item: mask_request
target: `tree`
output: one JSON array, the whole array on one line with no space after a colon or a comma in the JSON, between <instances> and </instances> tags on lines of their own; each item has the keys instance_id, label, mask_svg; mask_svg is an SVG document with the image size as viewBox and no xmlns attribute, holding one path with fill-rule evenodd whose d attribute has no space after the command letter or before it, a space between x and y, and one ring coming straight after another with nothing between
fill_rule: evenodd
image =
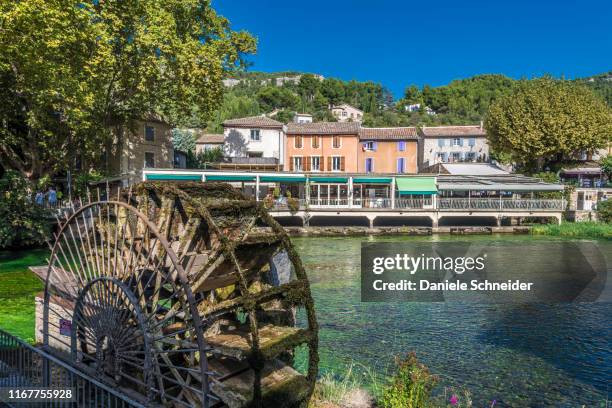
<instances>
[{"instance_id":1,"label":"tree","mask_svg":"<svg viewBox=\"0 0 612 408\"><path fill-rule=\"evenodd\" d=\"M17 170L30 179L68 169L78 158L84 163L99 161L100 147L110 140L113 129L123 128L153 112L160 114L177 126L196 117L202 122L207 120L222 96L221 79L230 71L245 64L244 53L255 51L255 40L248 33L231 31L228 20L216 14L207 0L129 0L118 2L99 1L91 2L50 0L30 0L21 2L4 1L0 3L0 94L3 102L0 108L0 166Z\"/></svg>"},{"instance_id":2,"label":"tree","mask_svg":"<svg viewBox=\"0 0 612 408\"><path fill-rule=\"evenodd\" d=\"M194 135L191 131L183 129L173 129L172 132L173 145L174 149L186 153L191 151L195 151L196 145L196 141Z\"/></svg>"},{"instance_id":3,"label":"tree","mask_svg":"<svg viewBox=\"0 0 612 408\"><path fill-rule=\"evenodd\" d=\"M33 187L29 181L13 170L9 170L0 181L0 220L0 249L28 247L42 245L51 237L51 231L48 211L33 202Z\"/></svg>"},{"instance_id":4,"label":"tree","mask_svg":"<svg viewBox=\"0 0 612 408\"><path fill-rule=\"evenodd\" d=\"M609 182L612 182L612 155L609 155L601 159L600 163L602 170L606 176Z\"/></svg>"},{"instance_id":5,"label":"tree","mask_svg":"<svg viewBox=\"0 0 612 408\"><path fill-rule=\"evenodd\" d=\"M497 99L491 106L486 118L486 127L490 146L496 151L510 154L513 160L529 170L541 171L546 165L553 164L572 157L583 151L592 152L609 144L612 133L612 115L605 103L584 86L571 82L546 77L529 81L523 79L510 95Z\"/></svg>"},{"instance_id":6,"label":"tree","mask_svg":"<svg viewBox=\"0 0 612 408\"><path fill-rule=\"evenodd\" d=\"M421 92L417 86L416 85L412 85L405 89L404 96L405 103L409 104L422 103L422 96Z\"/></svg>"},{"instance_id":7,"label":"tree","mask_svg":"<svg viewBox=\"0 0 612 408\"><path fill-rule=\"evenodd\" d=\"M319 88L320 84L320 80L319 80L312 74L303 74L300 79L298 86L299 93L305 98L309 101L313 101L315 94Z\"/></svg>"},{"instance_id":8,"label":"tree","mask_svg":"<svg viewBox=\"0 0 612 408\"><path fill-rule=\"evenodd\" d=\"M257 101L262 108L268 112L277 109L297 109L300 102L299 98L291 91L285 88L273 86L267 86L259 91L257 94Z\"/></svg>"},{"instance_id":9,"label":"tree","mask_svg":"<svg viewBox=\"0 0 612 408\"><path fill-rule=\"evenodd\" d=\"M597 212L598 220L608 223L612 223L612 199L609 199L604 201L600 201L597 205Z\"/></svg>"},{"instance_id":10,"label":"tree","mask_svg":"<svg viewBox=\"0 0 612 408\"><path fill-rule=\"evenodd\" d=\"M343 101L345 97L345 92L343 83L339 80L334 78L325 78L322 82L320 89L323 96L327 98L332 105L335 105Z\"/></svg>"}]
</instances>

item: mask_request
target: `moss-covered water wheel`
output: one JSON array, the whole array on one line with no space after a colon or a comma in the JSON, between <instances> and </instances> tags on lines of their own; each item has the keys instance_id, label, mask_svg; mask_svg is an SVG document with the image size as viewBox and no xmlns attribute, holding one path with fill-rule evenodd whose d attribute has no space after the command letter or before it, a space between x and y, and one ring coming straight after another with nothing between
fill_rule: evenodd
<instances>
[{"instance_id":1,"label":"moss-covered water wheel","mask_svg":"<svg viewBox=\"0 0 612 408\"><path fill-rule=\"evenodd\" d=\"M243 407L306 407L313 390L318 368L317 327L308 280L299 258L283 228L271 218L259 203L249 200L228 185L217 183L142 183L110 200L84 205L63 223L55 245L48 274L45 307L45 315L72 316L71 357L75 364L88 366L103 379L141 395L149 402L168 406ZM294 352L300 346L308 353L306 376L292 368ZM300 328L296 323L297 309L302 309L306 323ZM51 334L45 329L46 344Z\"/></svg>"},{"instance_id":2,"label":"moss-covered water wheel","mask_svg":"<svg viewBox=\"0 0 612 408\"><path fill-rule=\"evenodd\" d=\"M136 207L157 225L158 230L170 243L186 275L204 325L204 336L211 351L208 355L208 370L214 373L211 377L211 390L228 406L297 406L305 404L312 392L317 372L317 326L308 281L300 260L284 230L267 213L260 204L246 198L228 185L216 183L142 183L136 187L131 199ZM291 367L294 348L307 344L309 353L307 375L303 376ZM304 328L296 327L295 316L296 308L304 308L307 324Z\"/></svg>"}]
</instances>

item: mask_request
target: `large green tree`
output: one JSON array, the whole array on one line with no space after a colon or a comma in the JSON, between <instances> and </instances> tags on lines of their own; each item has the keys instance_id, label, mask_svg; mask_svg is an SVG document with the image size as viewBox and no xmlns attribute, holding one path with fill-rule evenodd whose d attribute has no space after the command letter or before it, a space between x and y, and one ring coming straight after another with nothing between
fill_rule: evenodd
<instances>
[{"instance_id":1,"label":"large green tree","mask_svg":"<svg viewBox=\"0 0 612 408\"><path fill-rule=\"evenodd\" d=\"M537 79L520 81L511 94L497 99L492 103L486 118L486 128L491 147L496 151L509 154L513 160L529 170L539 171L546 166L558 163L571 158L583 151L590 152L606 146L610 142L612 133L612 114L604 101L593 94L591 90L577 83L545 77Z\"/></svg>"},{"instance_id":2,"label":"large green tree","mask_svg":"<svg viewBox=\"0 0 612 408\"><path fill-rule=\"evenodd\" d=\"M118 129L153 112L163 115L172 123L180 125L195 118L202 122L208 119L222 97L221 79L230 71L244 63L244 53L255 51L255 40L248 33L231 31L228 19L218 15L207 0L125 0L121 1L33 0L16 1L0 0L0 96L3 102L0 106L0 165L6 169L15 169L31 179L66 169L79 157L83 162L93 162L100 154L100 145L109 142L113 129Z\"/></svg>"}]
</instances>

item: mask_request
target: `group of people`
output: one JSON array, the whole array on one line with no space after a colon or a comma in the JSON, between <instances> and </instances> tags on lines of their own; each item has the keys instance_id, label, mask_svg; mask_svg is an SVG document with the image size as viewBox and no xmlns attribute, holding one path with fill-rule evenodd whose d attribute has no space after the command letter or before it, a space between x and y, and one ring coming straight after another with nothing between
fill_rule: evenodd
<instances>
[{"instance_id":1,"label":"group of people","mask_svg":"<svg viewBox=\"0 0 612 408\"><path fill-rule=\"evenodd\" d=\"M35 203L39 205L44 205L45 198L46 198L50 206L54 206L57 205L58 200L57 191L53 188L55 187L49 187L48 191L45 193L39 190L35 195Z\"/></svg>"}]
</instances>

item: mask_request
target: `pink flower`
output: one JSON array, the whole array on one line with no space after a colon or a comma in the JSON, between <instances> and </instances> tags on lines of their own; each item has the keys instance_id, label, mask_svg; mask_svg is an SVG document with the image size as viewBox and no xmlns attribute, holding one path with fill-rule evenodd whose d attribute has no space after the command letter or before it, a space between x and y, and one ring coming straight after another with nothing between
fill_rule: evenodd
<instances>
[{"instance_id":1,"label":"pink flower","mask_svg":"<svg viewBox=\"0 0 612 408\"><path fill-rule=\"evenodd\" d=\"M449 400L450 404L454 406L455 405L457 405L458 401L458 397L454 394L452 395L451 396Z\"/></svg>"}]
</instances>

